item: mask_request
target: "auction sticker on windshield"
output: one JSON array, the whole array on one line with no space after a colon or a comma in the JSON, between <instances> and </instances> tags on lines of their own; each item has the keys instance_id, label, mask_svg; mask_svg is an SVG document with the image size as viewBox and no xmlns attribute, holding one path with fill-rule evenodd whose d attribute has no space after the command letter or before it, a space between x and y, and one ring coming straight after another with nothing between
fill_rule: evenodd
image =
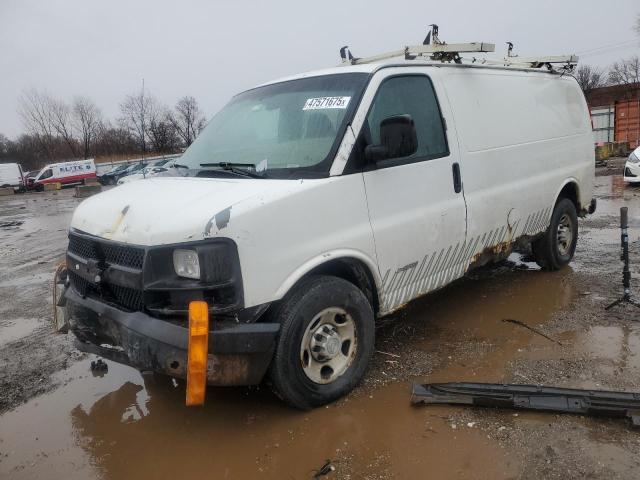
<instances>
[{"instance_id":1,"label":"auction sticker on windshield","mask_svg":"<svg viewBox=\"0 0 640 480\"><path fill-rule=\"evenodd\" d=\"M350 96L336 96L334 97L320 97L307 99L303 108L303 110L328 109L346 109L351 98Z\"/></svg>"}]
</instances>

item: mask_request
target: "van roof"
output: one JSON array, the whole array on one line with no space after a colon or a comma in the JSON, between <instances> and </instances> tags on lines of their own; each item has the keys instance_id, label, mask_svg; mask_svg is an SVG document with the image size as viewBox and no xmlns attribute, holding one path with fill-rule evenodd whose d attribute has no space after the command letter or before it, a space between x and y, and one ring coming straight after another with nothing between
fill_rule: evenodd
<instances>
[{"instance_id":1,"label":"van roof","mask_svg":"<svg viewBox=\"0 0 640 480\"><path fill-rule=\"evenodd\" d=\"M561 73L538 68L531 68L511 66L493 65L474 63L445 63L438 61L406 60L397 60L386 60L362 64L351 65L347 64L300 73L280 78L258 85L253 88L305 78L325 75L351 73L374 73L381 69L395 67L412 67L416 66L421 67L445 68L468 69L481 69L511 71L519 71L535 73L546 75L556 75L560 77Z\"/></svg>"}]
</instances>

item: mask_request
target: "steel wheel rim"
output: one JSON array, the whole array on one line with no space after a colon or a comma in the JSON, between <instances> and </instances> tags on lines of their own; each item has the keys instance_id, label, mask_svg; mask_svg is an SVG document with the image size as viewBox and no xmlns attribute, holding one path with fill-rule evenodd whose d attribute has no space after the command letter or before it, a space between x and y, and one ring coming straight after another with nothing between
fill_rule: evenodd
<instances>
[{"instance_id":1,"label":"steel wheel rim","mask_svg":"<svg viewBox=\"0 0 640 480\"><path fill-rule=\"evenodd\" d=\"M316 314L306 327L302 340L300 350L300 360L303 371L310 380L318 384L328 384L335 381L344 374L353 362L357 351L357 339L355 323L351 315L341 308L337 307L330 307Z\"/></svg>"},{"instance_id":2,"label":"steel wheel rim","mask_svg":"<svg viewBox=\"0 0 640 480\"><path fill-rule=\"evenodd\" d=\"M573 236L573 225L570 218L568 214L564 213L561 217L557 229L557 245L558 251L560 255L564 256L568 254L571 247Z\"/></svg>"}]
</instances>

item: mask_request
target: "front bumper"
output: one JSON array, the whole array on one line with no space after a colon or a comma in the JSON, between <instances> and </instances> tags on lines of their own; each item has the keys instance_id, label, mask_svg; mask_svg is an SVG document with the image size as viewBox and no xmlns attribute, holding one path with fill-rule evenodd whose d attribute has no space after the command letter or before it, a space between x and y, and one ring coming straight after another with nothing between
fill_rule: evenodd
<instances>
[{"instance_id":1,"label":"front bumper","mask_svg":"<svg viewBox=\"0 0 640 480\"><path fill-rule=\"evenodd\" d=\"M76 346L79 350L90 353L146 371L153 371L179 378L186 378L188 342L188 328L171 321L158 319L141 312L126 312L88 297L83 298L72 288L67 288L65 293L67 310L71 329L76 337ZM252 385L260 383L271 361L280 324L272 323L247 323L217 322L212 318L212 329L209 334L209 349L207 379L208 385Z\"/></svg>"},{"instance_id":2,"label":"front bumper","mask_svg":"<svg viewBox=\"0 0 640 480\"><path fill-rule=\"evenodd\" d=\"M624 181L631 183L640 183L640 163L634 163L627 161L625 165L624 174Z\"/></svg>"}]
</instances>

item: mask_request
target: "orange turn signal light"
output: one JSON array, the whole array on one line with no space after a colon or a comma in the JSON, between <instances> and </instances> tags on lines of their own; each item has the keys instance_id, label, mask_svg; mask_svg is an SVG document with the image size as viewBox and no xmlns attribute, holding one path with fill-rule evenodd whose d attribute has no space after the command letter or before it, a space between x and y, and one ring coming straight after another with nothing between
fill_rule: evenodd
<instances>
[{"instance_id":1,"label":"orange turn signal light","mask_svg":"<svg viewBox=\"0 0 640 480\"><path fill-rule=\"evenodd\" d=\"M208 343L209 325L209 311L208 304L203 301L193 301L189 303L189 332L186 393L186 406L204 405L207 377Z\"/></svg>"}]
</instances>

